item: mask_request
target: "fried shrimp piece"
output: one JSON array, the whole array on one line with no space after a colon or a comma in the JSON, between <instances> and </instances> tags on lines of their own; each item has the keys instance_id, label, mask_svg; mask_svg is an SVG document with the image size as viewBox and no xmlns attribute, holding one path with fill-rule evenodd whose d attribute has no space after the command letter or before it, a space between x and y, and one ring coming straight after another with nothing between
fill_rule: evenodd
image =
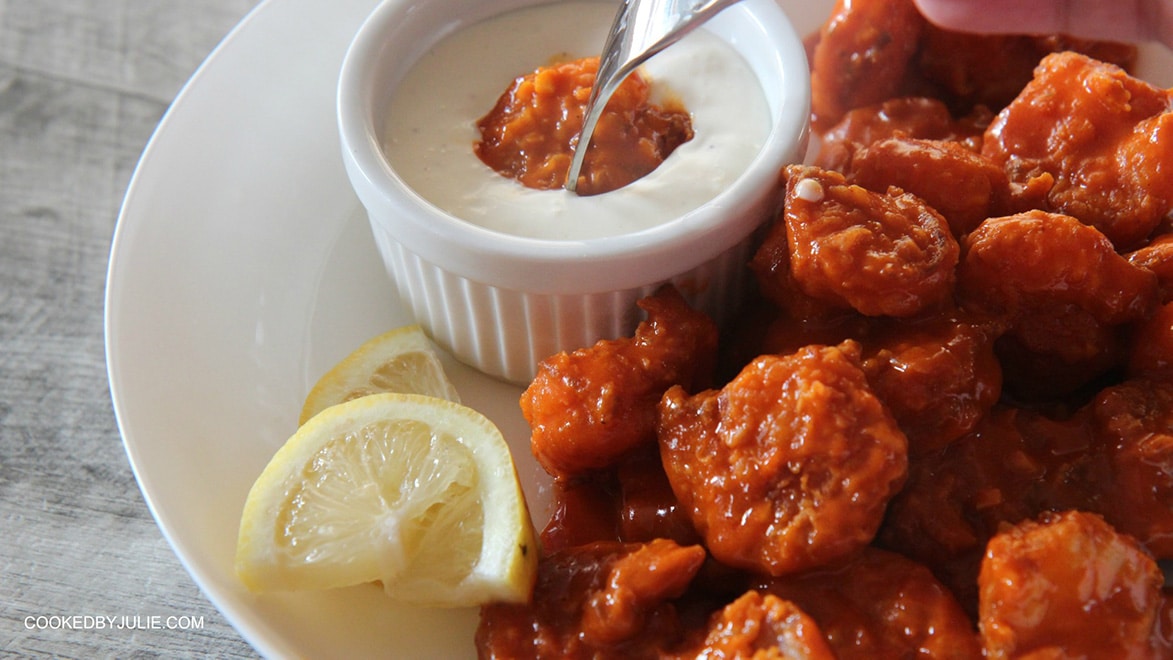
<instances>
[{"instance_id":1,"label":"fried shrimp piece","mask_svg":"<svg viewBox=\"0 0 1173 660\"><path fill-rule=\"evenodd\" d=\"M872 392L859 365L859 345L850 341L838 346L811 346L787 356L765 355L747 365L726 387L689 396L678 386L667 391L660 404L659 440L662 458L670 484L713 556L726 564L759 573L781 575L832 562L871 542L887 503L903 482L907 467L907 441L890 414Z\"/></svg>"},{"instance_id":2,"label":"fried shrimp piece","mask_svg":"<svg viewBox=\"0 0 1173 660\"><path fill-rule=\"evenodd\" d=\"M1021 94L995 118L986 131L983 154L1004 168L1011 180L1041 199L1024 199L1024 206L1071 215L1101 230L1118 249L1131 249L1148 237L1173 207L1173 179L1166 174L1173 166L1173 94L1128 75L1123 69L1071 51L1046 56Z\"/></svg>"},{"instance_id":3,"label":"fried shrimp piece","mask_svg":"<svg viewBox=\"0 0 1173 660\"><path fill-rule=\"evenodd\" d=\"M960 251L945 219L915 196L893 189L883 195L849 183L842 174L810 166L794 165L787 167L787 187L783 217L789 248L789 270L796 284L806 294L820 300L851 307L865 315L904 317L915 315L950 298ZM754 272L769 271L760 267Z\"/></svg>"},{"instance_id":4,"label":"fried shrimp piece","mask_svg":"<svg viewBox=\"0 0 1173 660\"><path fill-rule=\"evenodd\" d=\"M995 349L1003 366L1003 391L1022 402L1057 402L1067 398L1080 399L1082 391L1095 386L1095 381L1123 364L1126 354L1120 327L1097 320L1089 311L1075 304L1059 304L1044 302L1031 312L1018 319L1008 333L999 338Z\"/></svg>"},{"instance_id":5,"label":"fried shrimp piece","mask_svg":"<svg viewBox=\"0 0 1173 660\"><path fill-rule=\"evenodd\" d=\"M766 580L757 589L793 602L811 617L822 630L838 660L873 660L877 658L922 658L926 660L967 660L981 658L980 646L971 621L954 597L924 566L895 553L868 547L841 563L796 575Z\"/></svg>"},{"instance_id":6,"label":"fried shrimp piece","mask_svg":"<svg viewBox=\"0 0 1173 660\"><path fill-rule=\"evenodd\" d=\"M988 545L979 576L981 636L987 658L1167 658L1168 648L1162 653L1158 627L1163 576L1155 561L1131 538L1119 533L1097 516L1082 512L1043 515L1039 521L1026 521L995 536Z\"/></svg>"},{"instance_id":7,"label":"fried shrimp piece","mask_svg":"<svg viewBox=\"0 0 1173 660\"><path fill-rule=\"evenodd\" d=\"M530 188L546 190L560 188L565 184L575 145L581 132L585 106L596 77L599 57L589 57L540 68L513 81L490 112L477 122L482 139L474 144L475 154L495 171ZM637 72L623 81L609 100L589 145L577 190L584 195L598 194L623 187L656 169L679 145L693 138L690 114L677 103L662 107L652 103L650 83Z\"/></svg>"},{"instance_id":8,"label":"fried shrimp piece","mask_svg":"<svg viewBox=\"0 0 1173 660\"><path fill-rule=\"evenodd\" d=\"M596 543L553 553L541 559L533 597L528 604L493 603L482 607L476 637L480 657L510 659L627 657L632 658L658 658L668 645L677 643L684 634L673 601L684 593L707 557L701 546L681 546L665 539L642 544Z\"/></svg>"},{"instance_id":9,"label":"fried shrimp piece","mask_svg":"<svg viewBox=\"0 0 1173 660\"><path fill-rule=\"evenodd\" d=\"M909 66L917 51L921 35L926 23L910 0L839 0L821 29L812 57L812 119L816 130L823 130L836 122L850 109L879 103L899 94Z\"/></svg>"},{"instance_id":10,"label":"fried shrimp piece","mask_svg":"<svg viewBox=\"0 0 1173 660\"><path fill-rule=\"evenodd\" d=\"M680 546L671 540L657 539L645 544L615 561L608 570L605 581L586 599L581 623L585 639L596 646L612 646L637 637L647 624L647 613L666 601L682 596L707 557L702 546Z\"/></svg>"},{"instance_id":11,"label":"fried shrimp piece","mask_svg":"<svg viewBox=\"0 0 1173 660\"><path fill-rule=\"evenodd\" d=\"M747 660L838 660L817 624L794 604L773 595L751 590L711 616L703 639L697 642L686 644L684 650L666 656L665 660L681 660L701 658L735 658Z\"/></svg>"},{"instance_id":12,"label":"fried shrimp piece","mask_svg":"<svg viewBox=\"0 0 1173 660\"><path fill-rule=\"evenodd\" d=\"M1036 210L987 220L963 242L964 253L959 269L959 292L965 301L986 312L1003 314L1014 320L1028 314L1046 302L1075 305L1088 311L1095 319L1108 324L1117 324L1142 318L1154 307L1157 282L1152 273L1132 265L1118 253L1102 233L1069 216Z\"/></svg>"},{"instance_id":13,"label":"fried shrimp piece","mask_svg":"<svg viewBox=\"0 0 1173 660\"><path fill-rule=\"evenodd\" d=\"M1003 215L1009 210L1011 194L1009 179L1001 167L957 142L893 137L876 142L855 153L848 175L850 180L873 191L884 193L893 186L919 197L946 218L955 237L959 238L971 231L987 218Z\"/></svg>"},{"instance_id":14,"label":"fried shrimp piece","mask_svg":"<svg viewBox=\"0 0 1173 660\"><path fill-rule=\"evenodd\" d=\"M1126 255L1131 264L1151 270L1158 278L1161 301L1165 303L1173 302L1173 233L1166 233L1156 237L1148 244Z\"/></svg>"},{"instance_id":15,"label":"fried shrimp piece","mask_svg":"<svg viewBox=\"0 0 1173 660\"><path fill-rule=\"evenodd\" d=\"M644 444L655 444L656 406L663 392L675 384L694 390L708 385L717 360L717 326L707 315L691 308L676 289L668 286L637 303L648 315L630 338L601 341L590 347L569 353L563 352L541 361L535 378L521 396L520 404L524 416L531 428L531 448L539 463L553 476L568 476L610 466L626 453Z\"/></svg>"},{"instance_id":16,"label":"fried shrimp piece","mask_svg":"<svg viewBox=\"0 0 1173 660\"><path fill-rule=\"evenodd\" d=\"M989 332L977 324L948 316L940 316L913 323L896 323L865 343L863 369L875 393L890 409L909 441L909 453L914 456L938 450L971 431L996 403L1001 393L1002 371L994 351L994 344Z\"/></svg>"},{"instance_id":17,"label":"fried shrimp piece","mask_svg":"<svg viewBox=\"0 0 1173 660\"><path fill-rule=\"evenodd\" d=\"M1083 506L1101 512L1117 529L1138 539L1152 553L1161 558L1173 558L1173 382L1135 379L1104 389L1089 405L1096 442L1096 456L1107 469L1100 468L1095 471L1106 476L1093 490L1093 499Z\"/></svg>"},{"instance_id":18,"label":"fried shrimp piece","mask_svg":"<svg viewBox=\"0 0 1173 660\"><path fill-rule=\"evenodd\" d=\"M1075 388L1114 367L1119 357L1115 327L1144 318L1156 307L1158 288L1154 273L1130 264L1101 232L1070 216L1035 210L1011 216L988 219L965 238L958 274L958 295L966 309L1002 319L1009 329L999 351L1005 365L1023 367L1005 371L1007 387L1022 396L1063 394L1062 387Z\"/></svg>"},{"instance_id":19,"label":"fried shrimp piece","mask_svg":"<svg viewBox=\"0 0 1173 660\"><path fill-rule=\"evenodd\" d=\"M890 138L921 139L953 142L970 151L980 152L983 133L993 115L987 112L977 112L963 119L955 119L942 100L926 97L900 97L888 99L878 104L851 109L835 124L820 136L820 146L814 165L846 173L856 152L876 142Z\"/></svg>"},{"instance_id":20,"label":"fried shrimp piece","mask_svg":"<svg viewBox=\"0 0 1173 660\"><path fill-rule=\"evenodd\" d=\"M790 245L786 222L776 221L770 225L749 264L762 297L786 312L786 320L795 319L823 319L841 316L845 311L842 302L819 300L805 293L795 279L791 267Z\"/></svg>"},{"instance_id":21,"label":"fried shrimp piece","mask_svg":"<svg viewBox=\"0 0 1173 660\"><path fill-rule=\"evenodd\" d=\"M1149 378L1173 382L1173 302L1166 302L1154 314L1138 323L1133 337L1132 346L1127 365L1128 376Z\"/></svg>"}]
</instances>

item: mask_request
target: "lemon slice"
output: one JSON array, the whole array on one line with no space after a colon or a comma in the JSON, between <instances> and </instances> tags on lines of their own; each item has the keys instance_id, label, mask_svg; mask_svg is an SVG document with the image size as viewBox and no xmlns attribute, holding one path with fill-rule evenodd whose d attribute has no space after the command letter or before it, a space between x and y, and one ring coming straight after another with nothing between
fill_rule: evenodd
<instances>
[{"instance_id":1,"label":"lemon slice","mask_svg":"<svg viewBox=\"0 0 1173 660\"><path fill-rule=\"evenodd\" d=\"M276 453L250 491L244 507L236 553L236 574L253 591L327 589L380 580L389 597L432 606L467 606L493 601L520 602L528 599L536 574L537 550L533 528L509 449L498 428L481 414L465 406L437 398L410 394L380 393L330 407L307 422Z\"/></svg>"},{"instance_id":2,"label":"lemon slice","mask_svg":"<svg viewBox=\"0 0 1173 660\"><path fill-rule=\"evenodd\" d=\"M448 378L430 340L419 325L411 325L396 329L370 339L342 360L318 380L307 396L300 413L299 424L304 424L310 417L333 405L374 393L395 392L423 394L459 402L458 392Z\"/></svg>"}]
</instances>

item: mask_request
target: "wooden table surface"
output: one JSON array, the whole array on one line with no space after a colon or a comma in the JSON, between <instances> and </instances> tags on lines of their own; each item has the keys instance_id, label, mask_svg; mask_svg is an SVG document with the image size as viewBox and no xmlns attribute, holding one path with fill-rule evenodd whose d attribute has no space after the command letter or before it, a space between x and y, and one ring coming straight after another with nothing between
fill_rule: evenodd
<instances>
[{"instance_id":1,"label":"wooden table surface","mask_svg":"<svg viewBox=\"0 0 1173 660\"><path fill-rule=\"evenodd\" d=\"M199 592L156 527L133 476L116 427L106 376L103 342L103 297L110 243L122 197L141 152L166 108L199 64L257 0L0 0L0 657L256 657L256 653ZM113 629L97 624L98 616L116 617L131 624Z\"/></svg>"}]
</instances>

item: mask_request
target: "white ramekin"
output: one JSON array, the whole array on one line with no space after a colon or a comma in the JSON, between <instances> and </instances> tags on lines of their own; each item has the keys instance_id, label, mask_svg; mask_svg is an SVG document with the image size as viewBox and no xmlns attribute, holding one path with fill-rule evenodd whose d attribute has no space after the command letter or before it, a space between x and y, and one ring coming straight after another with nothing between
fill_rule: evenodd
<instances>
[{"instance_id":1,"label":"white ramekin","mask_svg":"<svg viewBox=\"0 0 1173 660\"><path fill-rule=\"evenodd\" d=\"M456 30L483 19L546 0L386 0L375 9L355 37L341 69L337 104L344 163L350 180L369 217L375 241L402 300L430 335L457 358L491 375L521 384L531 379L540 360L556 352L590 345L600 339L629 335L641 318L635 302L668 281L675 284L692 304L720 321L737 306L748 277L746 264L751 255L756 231L776 213L780 198L779 175L785 164L803 159L808 133L809 75L802 41L774 0L743 0L707 22L705 28L728 42L744 56L761 81L773 123L764 147L742 176L714 199L674 220L637 233L577 241L525 238L484 229L441 211L409 188L389 165L381 147L385 113L398 83L427 49Z\"/></svg>"}]
</instances>

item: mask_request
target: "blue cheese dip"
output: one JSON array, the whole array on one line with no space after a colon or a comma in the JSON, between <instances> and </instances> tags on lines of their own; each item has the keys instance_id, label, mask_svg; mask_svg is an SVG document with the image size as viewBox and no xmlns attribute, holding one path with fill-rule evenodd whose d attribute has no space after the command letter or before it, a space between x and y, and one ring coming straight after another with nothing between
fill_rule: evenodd
<instances>
[{"instance_id":1,"label":"blue cheese dip","mask_svg":"<svg viewBox=\"0 0 1173 660\"><path fill-rule=\"evenodd\" d=\"M567 1L516 10L467 27L444 38L421 57L396 90L387 117L383 150L394 171L418 194L452 216L493 231L530 238L573 241L629 234L671 221L711 200L735 181L759 153L771 128L769 109L756 74L728 42L700 28L652 58L639 71L651 85L653 103L677 99L690 114L695 137L679 146L658 168L633 183L608 193L581 197L564 190L534 190L495 172L477 157L472 147L480 138L476 121L491 110L513 79L550 63L597 55L617 8L611 3Z\"/></svg>"}]
</instances>

